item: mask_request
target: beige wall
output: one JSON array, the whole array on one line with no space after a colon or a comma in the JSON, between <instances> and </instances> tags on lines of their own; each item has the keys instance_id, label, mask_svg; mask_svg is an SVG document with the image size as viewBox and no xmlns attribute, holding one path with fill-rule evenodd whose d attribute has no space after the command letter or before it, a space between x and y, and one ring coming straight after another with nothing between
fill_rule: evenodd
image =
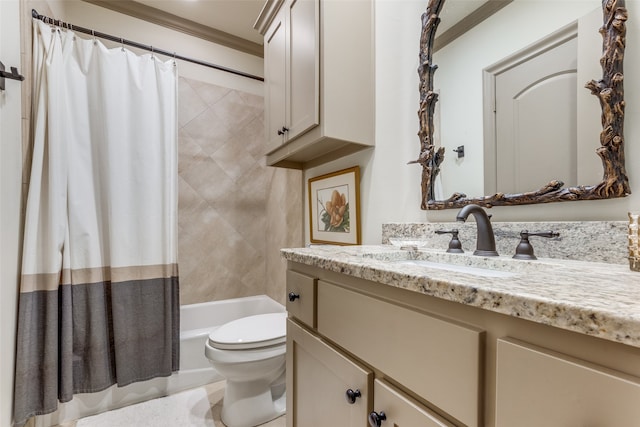
<instances>
[{"instance_id":1,"label":"beige wall","mask_svg":"<svg viewBox=\"0 0 640 427\"><path fill-rule=\"evenodd\" d=\"M22 150L21 137L25 114L21 104L22 92L26 85L14 80L5 80L6 90L0 92L0 247L1 254L0 265L0 350L0 426L10 426L12 422L14 355L16 328L17 302L19 272L23 197L22 184ZM8 70L11 66L17 67L20 73L25 72L21 63L22 50L20 43L20 0L2 0L0 4L0 59Z\"/></svg>"},{"instance_id":2,"label":"beige wall","mask_svg":"<svg viewBox=\"0 0 640 427\"><path fill-rule=\"evenodd\" d=\"M420 166L406 164L416 158L419 151L417 110L418 106L418 44L420 33L420 17L426 8L427 0L375 0L376 86L376 150L356 154L305 172L305 179L354 165L361 165L361 193L363 244L381 243L381 223L396 222L454 221L456 210L420 211ZM634 119L640 112L640 81L634 78L640 71L640 1L626 1L629 14L627 29L627 48L625 56L625 91L626 109L625 132L626 145L625 149L627 169L633 194L626 198L613 200L572 202L506 207L496 207L491 210L495 221L610 220L626 220L627 210L640 211L640 121ZM539 0L541 8L546 2L550 14L558 0ZM435 81L447 71L442 68L435 73ZM309 230L305 222L305 239L309 240Z\"/></svg>"}]
</instances>

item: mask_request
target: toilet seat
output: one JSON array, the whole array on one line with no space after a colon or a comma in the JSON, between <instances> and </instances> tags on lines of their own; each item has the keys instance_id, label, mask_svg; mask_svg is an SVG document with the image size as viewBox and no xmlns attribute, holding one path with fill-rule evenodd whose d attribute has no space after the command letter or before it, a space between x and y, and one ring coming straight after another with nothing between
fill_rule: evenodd
<instances>
[{"instance_id":1,"label":"toilet seat","mask_svg":"<svg viewBox=\"0 0 640 427\"><path fill-rule=\"evenodd\" d=\"M216 349L227 350L239 350L258 349L286 343L286 319L287 315L284 311L283 313L273 313L250 316L232 321L222 326L209 334L208 345Z\"/></svg>"}]
</instances>

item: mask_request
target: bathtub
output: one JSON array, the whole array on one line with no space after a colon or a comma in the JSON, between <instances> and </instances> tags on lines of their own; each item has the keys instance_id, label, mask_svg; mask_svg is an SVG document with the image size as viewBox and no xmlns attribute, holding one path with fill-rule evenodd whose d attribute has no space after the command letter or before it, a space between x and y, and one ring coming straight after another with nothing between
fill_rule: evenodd
<instances>
[{"instance_id":1,"label":"bathtub","mask_svg":"<svg viewBox=\"0 0 640 427\"><path fill-rule=\"evenodd\" d=\"M53 413L36 417L35 427L49 427L65 422L174 393L206 384L222 380L222 376L212 367L204 354L204 346L209 333L227 322L250 315L272 313L285 311L285 307L265 295L255 296L181 306L180 359L180 370L169 377L135 383L121 388L114 386L99 393L78 394L69 402L59 404L58 410Z\"/></svg>"}]
</instances>

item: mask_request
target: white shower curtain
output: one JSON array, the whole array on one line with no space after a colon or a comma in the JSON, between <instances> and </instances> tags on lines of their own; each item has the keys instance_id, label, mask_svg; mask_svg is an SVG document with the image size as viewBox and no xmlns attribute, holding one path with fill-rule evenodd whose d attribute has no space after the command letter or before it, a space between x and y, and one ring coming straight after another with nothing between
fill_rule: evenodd
<instances>
[{"instance_id":1,"label":"white shower curtain","mask_svg":"<svg viewBox=\"0 0 640 427\"><path fill-rule=\"evenodd\" d=\"M115 384L121 386L159 376L168 376L178 369L179 331L179 308L177 258L177 71L173 61L164 62L152 55L139 56L122 48L108 49L97 40L87 40L34 19L33 161L27 202L19 312L15 398L15 421L19 426L31 416L55 411L58 403L70 400L74 393L97 392Z\"/></svg>"}]
</instances>

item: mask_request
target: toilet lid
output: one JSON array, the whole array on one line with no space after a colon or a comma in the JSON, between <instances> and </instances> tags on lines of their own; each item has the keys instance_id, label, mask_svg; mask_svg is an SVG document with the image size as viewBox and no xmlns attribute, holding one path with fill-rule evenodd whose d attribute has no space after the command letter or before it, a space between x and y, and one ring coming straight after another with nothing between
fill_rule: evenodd
<instances>
[{"instance_id":1,"label":"toilet lid","mask_svg":"<svg viewBox=\"0 0 640 427\"><path fill-rule=\"evenodd\" d=\"M286 320L287 314L284 312L257 315L241 318L225 324L209 334L209 343L212 347L220 349L249 349L265 347L274 345L284 343L286 339Z\"/></svg>"}]
</instances>

